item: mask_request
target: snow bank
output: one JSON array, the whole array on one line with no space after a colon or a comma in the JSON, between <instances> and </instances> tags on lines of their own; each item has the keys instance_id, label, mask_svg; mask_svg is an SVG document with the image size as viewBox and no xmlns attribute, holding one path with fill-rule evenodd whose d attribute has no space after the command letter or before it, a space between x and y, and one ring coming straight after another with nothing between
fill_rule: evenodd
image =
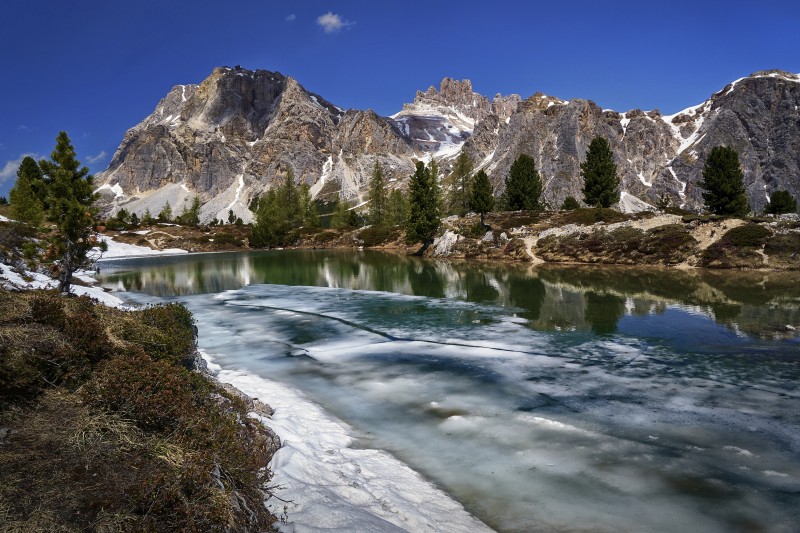
<instances>
[{"instance_id":1,"label":"snow bank","mask_svg":"<svg viewBox=\"0 0 800 533\"><path fill-rule=\"evenodd\" d=\"M15 289L29 290L42 289L49 290L58 288L58 281L40 273L28 271L24 272L24 277L6 265L0 264L0 279ZM71 290L72 293L80 296L85 295L97 300L107 306L122 308L124 305L122 300L106 292L101 287L88 287L76 285L72 285ZM76 273L74 277L87 283L92 283L97 282L86 272L81 271Z\"/></svg>"},{"instance_id":2,"label":"snow bank","mask_svg":"<svg viewBox=\"0 0 800 533\"><path fill-rule=\"evenodd\" d=\"M270 419L260 418L280 436L283 446L272 459L273 481L279 487L278 497L286 501L289 523L278 527L285 532L328 531L389 532L412 531L481 532L491 530L471 515L458 503L399 460L381 450L352 448L352 428L329 415L295 389L277 382L235 370L223 370L210 355L200 352L219 381L231 384L252 397L265 399L276 412ZM269 500L268 504L276 515L284 511L284 502Z\"/></svg>"},{"instance_id":3,"label":"snow bank","mask_svg":"<svg viewBox=\"0 0 800 533\"><path fill-rule=\"evenodd\" d=\"M102 259L129 257L136 257L152 255L171 255L188 253L188 251L181 249L173 248L161 250L154 250L147 247L123 243L114 241L111 237L101 235L100 240L107 244L108 250L102 254Z\"/></svg>"},{"instance_id":4,"label":"snow bank","mask_svg":"<svg viewBox=\"0 0 800 533\"><path fill-rule=\"evenodd\" d=\"M10 266L0 264L0 285L6 285L12 288L27 290L43 289L48 290L57 289L59 281L44 274L27 270L22 274L15 272ZM108 251L102 254L104 259L153 255L167 255L189 253L185 250L179 249L154 250L145 247L117 242L107 236L101 236L100 240L107 243ZM86 295L108 306L121 308L125 306L121 299L106 292L100 287L92 286L98 282L86 271L77 271L73 277L91 286L73 285L70 292L79 296Z\"/></svg>"}]
</instances>

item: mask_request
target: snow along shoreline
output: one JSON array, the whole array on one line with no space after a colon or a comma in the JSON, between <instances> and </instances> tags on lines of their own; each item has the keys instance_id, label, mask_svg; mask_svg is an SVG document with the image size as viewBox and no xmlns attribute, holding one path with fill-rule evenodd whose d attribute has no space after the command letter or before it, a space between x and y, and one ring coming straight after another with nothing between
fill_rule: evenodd
<instances>
[{"instance_id":1,"label":"snow along shoreline","mask_svg":"<svg viewBox=\"0 0 800 533\"><path fill-rule=\"evenodd\" d=\"M57 289L59 281L39 272L26 270L21 274L16 271L10 265L0 264L0 287L19 290L52 290ZM121 299L107 292L97 285L98 281L92 277L92 271L78 270L72 277L87 285L72 284L70 293L80 296L86 295L107 306L121 308L127 307ZM159 255L172 255L189 253L185 250L177 249L154 250L146 247L117 242L107 236L101 236L100 240L107 244L107 251L103 253L101 259L115 259Z\"/></svg>"},{"instance_id":2,"label":"snow along shoreline","mask_svg":"<svg viewBox=\"0 0 800 533\"><path fill-rule=\"evenodd\" d=\"M321 407L309 400L298 390L281 383L236 370L224 369L215 363L212 354L199 350L209 372L215 379L233 386L248 396L268 403L275 413L269 418L251 413L280 437L282 445L272 458L273 483L279 488L275 494L279 497L266 502L275 516L288 513L288 523L275 525L284 533L333 531L374 533L393 532L419 532L476 533L493 531L465 510L462 505L404 463L383 450L353 448L353 428L324 411Z\"/></svg>"},{"instance_id":3,"label":"snow along shoreline","mask_svg":"<svg viewBox=\"0 0 800 533\"><path fill-rule=\"evenodd\" d=\"M275 525L284 533L355 531L367 533L400 532L489 532L493 531L465 510L462 505L404 463L383 450L351 448L353 429L309 400L299 391L281 383L235 370L225 369L214 363L211 354L200 351L212 378L235 387L248 397L261 399L276 411L270 418L254 414L264 425L280 437L282 445L270 463L278 497L265 502L276 517L288 513L288 522ZM0 286L21 290L55 289L59 282L41 273L26 271L22 276L6 265L0 264ZM172 249L160 251L116 242L108 237L102 237L109 247L102 259L182 254L186 250ZM86 295L109 307L128 308L123 300L98 286L72 285L72 292L77 295ZM74 276L89 285L98 283L89 272L81 271Z\"/></svg>"}]
</instances>

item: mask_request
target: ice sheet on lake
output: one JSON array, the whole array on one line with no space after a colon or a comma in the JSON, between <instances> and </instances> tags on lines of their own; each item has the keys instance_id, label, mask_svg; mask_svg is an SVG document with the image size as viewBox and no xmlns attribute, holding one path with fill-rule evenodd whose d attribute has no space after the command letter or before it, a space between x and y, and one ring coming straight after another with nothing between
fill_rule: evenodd
<instances>
[{"instance_id":1,"label":"ice sheet on lake","mask_svg":"<svg viewBox=\"0 0 800 533\"><path fill-rule=\"evenodd\" d=\"M332 417L297 391L280 383L238 371L218 370L217 378L238 388L250 396L267 401L276 412L271 419L261 419L278 434L283 444L273 459L274 483L280 487L278 494L286 503L290 525L280 526L284 531L339 531L380 532L407 531L478 532L491 530L469 514L456 502L397 459L380 450L351 448L353 429ZM267 502L275 514L283 513L284 503L275 500ZM204 358L213 364L213 357L203 353Z\"/></svg>"},{"instance_id":2,"label":"ice sheet on lake","mask_svg":"<svg viewBox=\"0 0 800 533\"><path fill-rule=\"evenodd\" d=\"M289 444L276 461L278 483L286 481L299 507L288 515L297 527L348 529L336 521L349 516L364 520L363 530L397 527L412 530L453 530L448 526L428 525L427 506L385 486L366 487L407 464L441 487L489 525L511 530L569 530L728 531L737 523L748 522L777 531L790 531L797 518L797 495L800 490L798 388L781 359L754 367L746 354L701 354L677 351L653 339L625 335L551 334L530 330L514 308L445 299L333 288L256 285L212 296L198 295L184 299L198 319L201 346L224 368L220 376L278 408L275 418ZM337 470L355 482L355 488L337 476ZM298 488L310 482L326 485L307 490ZM401 503L380 505L391 494ZM693 321L713 321L703 316L690 316ZM316 435L316 423L329 435ZM320 463L326 473L314 474Z\"/></svg>"}]
</instances>

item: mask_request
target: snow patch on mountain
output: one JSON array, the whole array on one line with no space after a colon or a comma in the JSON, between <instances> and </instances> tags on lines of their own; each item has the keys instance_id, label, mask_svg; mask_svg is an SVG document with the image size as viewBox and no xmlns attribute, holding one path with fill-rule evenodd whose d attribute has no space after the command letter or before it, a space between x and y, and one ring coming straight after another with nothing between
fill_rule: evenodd
<instances>
[{"instance_id":1,"label":"snow patch on mountain","mask_svg":"<svg viewBox=\"0 0 800 533\"><path fill-rule=\"evenodd\" d=\"M95 189L94 193L100 193L103 191L108 190L115 194L115 199L121 198L125 196L122 187L118 183L113 185L107 183Z\"/></svg>"}]
</instances>

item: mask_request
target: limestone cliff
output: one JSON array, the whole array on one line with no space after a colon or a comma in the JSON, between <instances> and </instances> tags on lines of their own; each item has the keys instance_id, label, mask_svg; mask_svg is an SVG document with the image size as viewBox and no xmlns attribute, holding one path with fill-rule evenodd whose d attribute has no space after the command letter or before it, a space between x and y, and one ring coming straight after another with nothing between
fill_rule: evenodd
<instances>
[{"instance_id":1,"label":"limestone cliff","mask_svg":"<svg viewBox=\"0 0 800 533\"><path fill-rule=\"evenodd\" d=\"M338 197L363 202L366 184L376 162L382 163L392 186L402 187L413 171L414 160L439 160L444 174L462 148L471 156L476 167L486 170L499 194L511 163L522 152L533 156L544 182L544 200L557 208L567 195L581 199L580 164L593 137L605 136L614 151L622 187L621 209L630 211L646 208L665 195L686 208L699 209L703 202L698 184L706 156L716 144L731 145L739 152L751 205L760 211L773 191L783 189L800 196L800 76L780 71L762 71L736 81L700 104L666 117L657 110L620 112L602 109L589 100L566 101L539 93L523 100L518 95L496 96L492 101L474 91L469 80L444 79L439 89L429 88L391 117L382 117L371 111L343 110L303 88L296 80L276 72L221 67L199 85L176 85L159 103L154 112L125 135L107 170L96 177L111 212L122 206L141 215L146 208L155 215L167 201L177 213L197 194L202 202L201 219L226 218L229 209L248 222L252 216L247 207L253 197L267 189L291 170L299 181L311 185L314 196L329 200Z\"/></svg>"}]
</instances>

